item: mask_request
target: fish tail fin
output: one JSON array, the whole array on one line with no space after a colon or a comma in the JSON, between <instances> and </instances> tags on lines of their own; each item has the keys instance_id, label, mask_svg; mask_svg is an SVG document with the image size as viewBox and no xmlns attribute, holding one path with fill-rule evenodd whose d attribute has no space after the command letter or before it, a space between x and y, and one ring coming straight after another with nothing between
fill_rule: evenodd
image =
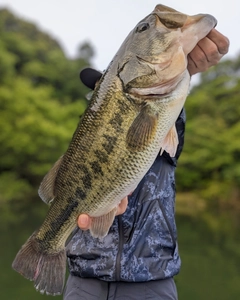
<instances>
[{"instance_id":1,"label":"fish tail fin","mask_svg":"<svg viewBox=\"0 0 240 300\"><path fill-rule=\"evenodd\" d=\"M18 272L26 278L34 282L34 286L40 293L50 295L60 295L63 290L65 277L66 267L66 254L64 249L59 252L55 253L48 253L40 250L38 242L33 234L22 247L17 254L12 264L13 269Z\"/></svg>"}]
</instances>

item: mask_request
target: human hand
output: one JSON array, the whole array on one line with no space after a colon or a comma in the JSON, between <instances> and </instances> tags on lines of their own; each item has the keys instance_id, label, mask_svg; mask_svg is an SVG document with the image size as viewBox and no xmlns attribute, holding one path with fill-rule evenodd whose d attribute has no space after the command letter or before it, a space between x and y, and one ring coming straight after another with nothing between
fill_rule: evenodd
<instances>
[{"instance_id":1,"label":"human hand","mask_svg":"<svg viewBox=\"0 0 240 300\"><path fill-rule=\"evenodd\" d=\"M228 38L223 35L215 29L212 29L206 37L199 41L195 48L192 50L188 56L188 70L191 76L197 73L206 71L210 67L217 64L224 55L228 52L229 46L229 42Z\"/></svg>"},{"instance_id":2,"label":"human hand","mask_svg":"<svg viewBox=\"0 0 240 300\"><path fill-rule=\"evenodd\" d=\"M81 214L78 218L77 223L78 227L82 230L86 230L90 229L91 225L91 222L92 218L86 214ZM126 197L122 199L122 200L118 206L116 216L124 213L127 207L128 203L128 198L126 195Z\"/></svg>"}]
</instances>

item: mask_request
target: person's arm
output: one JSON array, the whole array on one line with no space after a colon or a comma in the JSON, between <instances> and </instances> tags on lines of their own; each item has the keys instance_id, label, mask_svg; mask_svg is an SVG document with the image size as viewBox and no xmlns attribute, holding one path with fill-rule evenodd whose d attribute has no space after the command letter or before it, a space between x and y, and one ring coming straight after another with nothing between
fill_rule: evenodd
<instances>
[{"instance_id":1,"label":"person's arm","mask_svg":"<svg viewBox=\"0 0 240 300\"><path fill-rule=\"evenodd\" d=\"M223 35L214 28L206 37L199 41L199 42L196 46L188 56L188 70L191 76L197 73L206 71L210 67L217 64L220 60L228 51L229 46L229 42L228 38ZM83 214L78 217L77 223L81 230L85 230L89 229L91 225L91 217L85 214ZM127 207L128 201L128 197L125 197L120 203L118 208L117 215L124 213Z\"/></svg>"}]
</instances>

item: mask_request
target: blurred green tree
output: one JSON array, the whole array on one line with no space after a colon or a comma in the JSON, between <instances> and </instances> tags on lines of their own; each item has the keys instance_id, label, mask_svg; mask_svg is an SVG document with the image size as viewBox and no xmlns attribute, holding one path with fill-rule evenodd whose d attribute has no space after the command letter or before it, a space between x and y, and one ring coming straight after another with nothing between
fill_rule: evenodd
<instances>
[{"instance_id":1,"label":"blurred green tree","mask_svg":"<svg viewBox=\"0 0 240 300\"><path fill-rule=\"evenodd\" d=\"M90 64L89 59L93 56L94 52L89 44L84 43L81 47L86 50L83 58L80 52L78 57L74 59L67 58L58 43L47 34L40 31L35 25L19 19L6 9L1 9L0 14L0 124L1 129L0 134L0 202L1 214L0 223L6 224L6 220L14 220L15 211L14 207L18 208L33 204L37 197L37 189L42 178L58 157L64 153L79 119L86 107L87 103L85 96L88 91L79 80L79 70Z\"/></svg>"},{"instance_id":2,"label":"blurred green tree","mask_svg":"<svg viewBox=\"0 0 240 300\"><path fill-rule=\"evenodd\" d=\"M179 161L177 172L177 178L179 197L179 205L181 213L185 213L181 204L185 200L185 206L191 202L198 202L205 212L200 214L215 232L219 232L224 231L226 235L233 231L236 233L240 225L239 219L240 211L240 144L239 140L240 134L240 107L239 103L240 95L240 59L238 56L235 60L229 61L224 61L201 75L201 83L197 86L193 88L186 102L187 122L184 151ZM225 218L230 212L231 218Z\"/></svg>"}]
</instances>

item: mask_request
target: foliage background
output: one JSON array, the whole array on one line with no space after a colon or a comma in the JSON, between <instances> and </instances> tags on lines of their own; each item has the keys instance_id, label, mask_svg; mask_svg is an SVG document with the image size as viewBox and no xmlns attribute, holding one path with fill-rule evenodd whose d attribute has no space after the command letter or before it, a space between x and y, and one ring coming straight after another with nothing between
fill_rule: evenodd
<instances>
[{"instance_id":1,"label":"foliage background","mask_svg":"<svg viewBox=\"0 0 240 300\"><path fill-rule=\"evenodd\" d=\"M11 263L21 245L42 221L48 208L40 200L37 194L38 187L43 177L51 166L66 149L79 118L87 106L85 98L88 91L79 81L79 72L83 67L91 65L91 60L94 55L93 47L87 43L80 44L78 56L73 59L67 58L57 41L47 34L41 31L33 24L24 21L3 8L0 12L0 227L1 246L0 251L1 272L0 277L0 299L42 299L47 297L36 292L31 283L12 270ZM192 89L186 103L187 117L187 125L184 151L179 161L177 172L177 218L182 269L176 280L180 299L214 299L221 300L238 298L240 294L240 241L238 232L240 227L240 140L240 103L240 56L234 60L223 62L201 75L200 83Z\"/></svg>"}]
</instances>

